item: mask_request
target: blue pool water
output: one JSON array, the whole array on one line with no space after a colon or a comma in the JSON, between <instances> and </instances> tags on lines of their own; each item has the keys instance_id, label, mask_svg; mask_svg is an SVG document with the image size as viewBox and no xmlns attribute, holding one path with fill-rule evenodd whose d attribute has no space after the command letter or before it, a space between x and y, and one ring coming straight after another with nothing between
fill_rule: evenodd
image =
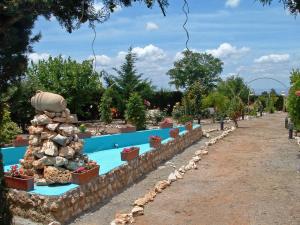
<instances>
[{"instance_id":1,"label":"blue pool water","mask_svg":"<svg viewBox=\"0 0 300 225\"><path fill-rule=\"evenodd\" d=\"M119 134L111 135L97 136L90 138L84 140L84 147L83 152L87 154L89 158L96 161L100 166L100 174L102 175L119 166L127 162L121 161L120 153L124 147L136 146L140 148L140 154L143 154L151 150L149 143L149 137L153 135L159 135L162 139L162 143L166 143L173 139L169 137L169 128L166 129L157 129L141 131L136 132ZM23 158L24 154L26 150L26 147L12 147L8 148L2 148L2 151L4 159L4 168L6 172L10 167L10 165L18 164L20 159ZM34 190L30 192L45 195L60 195L72 189L77 187L79 185L73 184L67 184L69 185L51 186L35 186ZM180 135L182 135L186 132L184 126L178 127L180 131ZM194 128L198 127L200 125L194 125ZM115 146L119 146L116 148Z\"/></svg>"}]
</instances>

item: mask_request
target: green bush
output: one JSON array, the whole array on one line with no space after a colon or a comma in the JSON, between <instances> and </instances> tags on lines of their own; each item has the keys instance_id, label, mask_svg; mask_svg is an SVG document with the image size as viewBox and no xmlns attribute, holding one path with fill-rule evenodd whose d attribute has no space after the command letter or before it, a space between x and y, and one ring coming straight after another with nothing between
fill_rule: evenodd
<instances>
[{"instance_id":1,"label":"green bush","mask_svg":"<svg viewBox=\"0 0 300 225\"><path fill-rule=\"evenodd\" d=\"M193 117L188 115L185 115L181 116L178 120L178 121L180 124L184 124L188 122L193 121Z\"/></svg>"},{"instance_id":2,"label":"green bush","mask_svg":"<svg viewBox=\"0 0 300 225\"><path fill-rule=\"evenodd\" d=\"M100 106L99 104L100 117L101 121L105 122L107 124L112 122L112 114L110 109L111 109L112 104L112 100L110 88L108 88L104 93L101 99Z\"/></svg>"},{"instance_id":3,"label":"green bush","mask_svg":"<svg viewBox=\"0 0 300 225\"><path fill-rule=\"evenodd\" d=\"M137 130L145 129L146 125L146 112L144 104L142 99L138 93L133 93L130 97L126 106L125 116L126 120L136 126Z\"/></svg>"},{"instance_id":4,"label":"green bush","mask_svg":"<svg viewBox=\"0 0 300 225\"><path fill-rule=\"evenodd\" d=\"M158 109L151 109L153 110L148 110L146 113L146 117L147 121L150 121L153 125L157 125L160 122L166 117L167 113L164 111L162 111Z\"/></svg>"},{"instance_id":5,"label":"green bush","mask_svg":"<svg viewBox=\"0 0 300 225\"><path fill-rule=\"evenodd\" d=\"M9 203L7 199L7 190L5 186L4 177L3 158L3 156L0 147L0 204L0 224L11 225L12 223L12 215L9 207Z\"/></svg>"},{"instance_id":6,"label":"green bush","mask_svg":"<svg viewBox=\"0 0 300 225\"><path fill-rule=\"evenodd\" d=\"M242 100L239 97L235 96L230 101L228 109L228 113L227 113L230 118L231 119L233 120L236 127L238 127L238 118L242 115L243 109L244 108Z\"/></svg>"},{"instance_id":7,"label":"green bush","mask_svg":"<svg viewBox=\"0 0 300 225\"><path fill-rule=\"evenodd\" d=\"M181 105L178 101L174 106L173 108L172 115L173 119L178 120L185 114L184 111L184 107L182 106Z\"/></svg>"},{"instance_id":8,"label":"green bush","mask_svg":"<svg viewBox=\"0 0 300 225\"><path fill-rule=\"evenodd\" d=\"M86 128L87 129L85 124L81 124L79 127L79 131L82 133L86 132Z\"/></svg>"},{"instance_id":9,"label":"green bush","mask_svg":"<svg viewBox=\"0 0 300 225\"><path fill-rule=\"evenodd\" d=\"M300 131L300 97L295 95L295 92L299 90L300 90L300 78L299 80L295 80L290 89L287 101L287 110L296 130Z\"/></svg>"},{"instance_id":10,"label":"green bush","mask_svg":"<svg viewBox=\"0 0 300 225\"><path fill-rule=\"evenodd\" d=\"M6 105L3 110L3 117L1 122L0 123L0 145L6 144L10 143L14 138L15 140L16 135L21 133L22 132L20 128L17 125L17 124L12 121L10 116L10 112L7 105Z\"/></svg>"}]
</instances>

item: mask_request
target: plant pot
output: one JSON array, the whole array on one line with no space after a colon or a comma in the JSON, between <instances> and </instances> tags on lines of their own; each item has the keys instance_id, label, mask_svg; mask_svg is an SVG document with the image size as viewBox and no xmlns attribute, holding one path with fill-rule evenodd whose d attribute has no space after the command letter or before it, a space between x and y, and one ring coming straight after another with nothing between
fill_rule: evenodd
<instances>
[{"instance_id":1,"label":"plant pot","mask_svg":"<svg viewBox=\"0 0 300 225\"><path fill-rule=\"evenodd\" d=\"M139 148L135 148L130 151L128 152L121 152L121 160L124 161L128 161L132 160L137 157L138 157L139 153Z\"/></svg>"},{"instance_id":2,"label":"plant pot","mask_svg":"<svg viewBox=\"0 0 300 225\"><path fill-rule=\"evenodd\" d=\"M21 175L21 178L5 175L5 183L8 188L12 188L20 190L29 191L33 190L34 188L34 177L30 176Z\"/></svg>"},{"instance_id":3,"label":"plant pot","mask_svg":"<svg viewBox=\"0 0 300 225\"><path fill-rule=\"evenodd\" d=\"M159 148L161 144L161 139L160 141L154 140L150 140L149 145L150 143L150 147L155 148Z\"/></svg>"},{"instance_id":4,"label":"plant pot","mask_svg":"<svg viewBox=\"0 0 300 225\"><path fill-rule=\"evenodd\" d=\"M190 122L189 122L185 124L185 129L188 131L192 131L193 129L193 124Z\"/></svg>"},{"instance_id":5,"label":"plant pot","mask_svg":"<svg viewBox=\"0 0 300 225\"><path fill-rule=\"evenodd\" d=\"M134 132L136 131L136 127L134 126L126 126L128 127L123 127L119 128L119 132L121 133L125 133Z\"/></svg>"},{"instance_id":6,"label":"plant pot","mask_svg":"<svg viewBox=\"0 0 300 225\"><path fill-rule=\"evenodd\" d=\"M16 139L12 141L13 146L15 147L28 146L29 145L29 141L26 139L22 139L20 140Z\"/></svg>"},{"instance_id":7,"label":"plant pot","mask_svg":"<svg viewBox=\"0 0 300 225\"><path fill-rule=\"evenodd\" d=\"M99 167L99 165L87 171L82 173L78 173L72 172L72 183L80 185L88 183L90 181L95 178L99 176L100 165Z\"/></svg>"},{"instance_id":8,"label":"plant pot","mask_svg":"<svg viewBox=\"0 0 300 225\"><path fill-rule=\"evenodd\" d=\"M91 138L90 137L92 136L91 132L79 132L77 135L79 139Z\"/></svg>"},{"instance_id":9,"label":"plant pot","mask_svg":"<svg viewBox=\"0 0 300 225\"><path fill-rule=\"evenodd\" d=\"M164 122L160 122L162 123L159 123L159 127L162 129L169 128L173 128L173 123Z\"/></svg>"},{"instance_id":10,"label":"plant pot","mask_svg":"<svg viewBox=\"0 0 300 225\"><path fill-rule=\"evenodd\" d=\"M171 129L169 133L170 135L170 137L174 138L174 139L178 137L179 135L179 129L177 128L173 128L175 129Z\"/></svg>"}]
</instances>

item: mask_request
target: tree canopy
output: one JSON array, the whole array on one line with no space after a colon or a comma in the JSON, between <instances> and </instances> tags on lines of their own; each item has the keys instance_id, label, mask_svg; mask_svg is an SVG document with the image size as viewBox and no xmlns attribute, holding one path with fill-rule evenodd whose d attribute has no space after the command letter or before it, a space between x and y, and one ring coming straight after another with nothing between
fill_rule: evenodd
<instances>
[{"instance_id":1,"label":"tree canopy","mask_svg":"<svg viewBox=\"0 0 300 225\"><path fill-rule=\"evenodd\" d=\"M5 0L0 2L0 93L6 91L8 86L17 80L19 80L27 66L27 54L33 51L33 47L32 44L40 40L42 34L32 34L32 29L37 18L41 16L49 20L51 17L55 17L61 25L63 27L69 32L79 28L82 23L89 23L89 26L94 26L94 23L104 22L109 16L110 12L113 12L116 6L127 7L131 6L133 2L139 1L145 4L149 9L157 2L164 15L168 4L167 0L102 0L103 6L102 10L96 10L95 5L95 1L91 0L57 0L49 1L27 0Z\"/></svg>"},{"instance_id":2,"label":"tree canopy","mask_svg":"<svg viewBox=\"0 0 300 225\"><path fill-rule=\"evenodd\" d=\"M174 84L176 88L188 88L192 86L195 81L200 81L201 85L203 88L205 93L207 93L215 88L218 81L220 81L220 75L223 70L223 62L219 59L210 54L194 52L187 50L183 52L183 58L175 62L173 68L169 70L167 74L170 76L170 84Z\"/></svg>"},{"instance_id":3,"label":"tree canopy","mask_svg":"<svg viewBox=\"0 0 300 225\"><path fill-rule=\"evenodd\" d=\"M280 0L283 4L285 9L286 7L289 10L291 14L295 15L295 16L299 14L300 10L300 1L298 0ZM265 5L269 5L271 4L273 0L258 0Z\"/></svg>"}]
</instances>

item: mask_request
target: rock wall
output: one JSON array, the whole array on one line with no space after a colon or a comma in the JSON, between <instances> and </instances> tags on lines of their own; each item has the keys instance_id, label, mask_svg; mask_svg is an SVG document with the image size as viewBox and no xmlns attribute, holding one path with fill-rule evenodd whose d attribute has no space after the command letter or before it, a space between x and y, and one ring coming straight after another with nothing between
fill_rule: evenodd
<instances>
[{"instance_id":1,"label":"rock wall","mask_svg":"<svg viewBox=\"0 0 300 225\"><path fill-rule=\"evenodd\" d=\"M60 196L44 196L32 194L23 191L19 191L11 189L9 193L9 198L12 204L12 210L14 214L22 217L29 218L35 221L44 223L46 224L53 221L58 221L63 224L76 216L111 197L121 191L126 187L132 184L142 176L158 167L163 162L169 159L186 148L199 140L203 135L201 127L199 127L165 144L161 145L161 147L148 152L131 161L127 164L118 167L108 173L97 178L88 183L70 191Z\"/></svg>"}]
</instances>

